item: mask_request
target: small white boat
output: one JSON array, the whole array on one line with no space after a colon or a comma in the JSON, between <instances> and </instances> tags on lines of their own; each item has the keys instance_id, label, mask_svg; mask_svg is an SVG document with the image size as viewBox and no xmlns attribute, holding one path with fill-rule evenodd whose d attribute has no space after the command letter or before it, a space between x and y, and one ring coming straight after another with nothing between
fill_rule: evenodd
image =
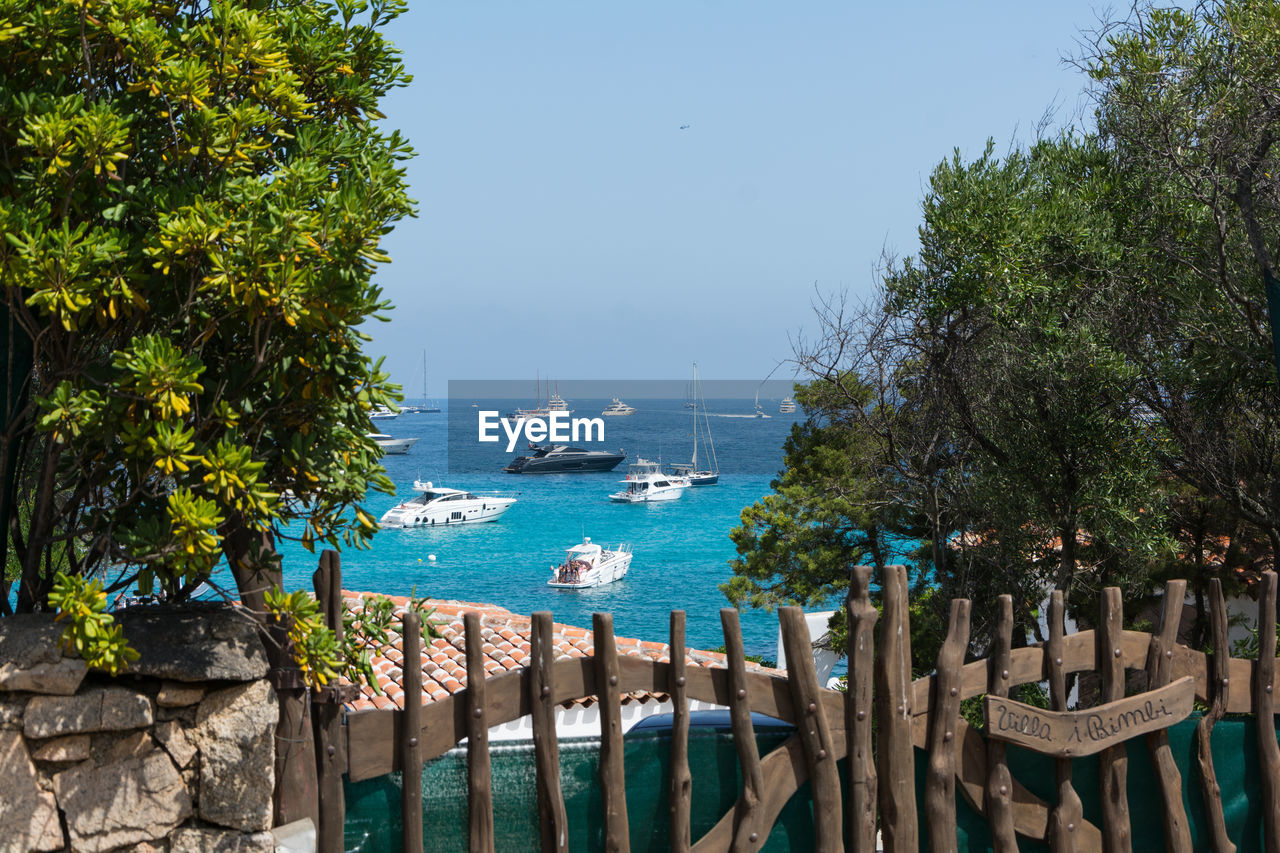
<instances>
[{"instance_id":1,"label":"small white boat","mask_svg":"<svg viewBox=\"0 0 1280 853\"><path fill-rule=\"evenodd\" d=\"M551 567L552 577L547 583L552 587L568 589L581 589L594 587L613 582L626 575L633 555L629 545L619 545L610 549L594 544L588 536L582 543L566 549L566 559L561 565Z\"/></svg>"},{"instance_id":2,"label":"small white boat","mask_svg":"<svg viewBox=\"0 0 1280 853\"><path fill-rule=\"evenodd\" d=\"M691 483L688 477L664 473L658 463L638 458L629 468L629 473L624 481L626 488L610 495L610 499L616 502L634 503L673 500L680 498Z\"/></svg>"},{"instance_id":3,"label":"small white boat","mask_svg":"<svg viewBox=\"0 0 1280 853\"><path fill-rule=\"evenodd\" d=\"M505 495L466 492L462 490L434 486L431 482L415 481L413 488L421 493L416 497L401 503L384 513L379 522L382 527L396 528L447 525L493 521L500 517L516 502L516 498Z\"/></svg>"},{"instance_id":4,"label":"small white boat","mask_svg":"<svg viewBox=\"0 0 1280 853\"><path fill-rule=\"evenodd\" d=\"M619 400L616 396L610 405L602 411L602 415L607 416L628 416L634 414L637 409Z\"/></svg>"},{"instance_id":5,"label":"small white boat","mask_svg":"<svg viewBox=\"0 0 1280 853\"><path fill-rule=\"evenodd\" d=\"M398 455L407 453L419 439L415 437L409 438L396 438L387 434L377 433L369 433L368 435L383 451L385 455Z\"/></svg>"},{"instance_id":6,"label":"small white boat","mask_svg":"<svg viewBox=\"0 0 1280 853\"><path fill-rule=\"evenodd\" d=\"M779 413L785 414L794 413L797 408L795 401L788 395L780 402L779 409Z\"/></svg>"},{"instance_id":7,"label":"small white boat","mask_svg":"<svg viewBox=\"0 0 1280 853\"><path fill-rule=\"evenodd\" d=\"M765 418L763 419L771 418L771 415L767 414L761 406L759 402L758 389L755 396L754 415L755 418Z\"/></svg>"},{"instance_id":8,"label":"small white boat","mask_svg":"<svg viewBox=\"0 0 1280 853\"><path fill-rule=\"evenodd\" d=\"M398 413L385 406L379 406L371 412L369 416L370 420L386 420L398 418Z\"/></svg>"}]
</instances>

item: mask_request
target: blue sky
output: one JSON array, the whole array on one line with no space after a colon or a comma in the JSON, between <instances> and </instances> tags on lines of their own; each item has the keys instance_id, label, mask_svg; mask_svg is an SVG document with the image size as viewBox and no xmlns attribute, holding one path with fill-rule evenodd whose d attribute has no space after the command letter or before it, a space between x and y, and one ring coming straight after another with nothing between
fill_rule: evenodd
<instances>
[{"instance_id":1,"label":"blue sky","mask_svg":"<svg viewBox=\"0 0 1280 853\"><path fill-rule=\"evenodd\" d=\"M411 396L420 395L422 348L429 349L431 394L443 396L447 379L546 377L602 379L683 377L694 360L705 378L762 378L791 355L790 337L813 328L813 290L870 294L882 249L901 255L914 252L922 193L933 166L956 148L973 157L991 136L1000 150L1028 139L1051 104L1061 125L1088 118L1084 76L1062 61L1107 10L1093 3L984 3L716 2L415 2L390 31L416 80L385 105L389 125L405 131L419 152L407 171L421 215L401 223L386 242L394 260L377 278L395 307L390 324L371 324L368 352L380 357Z\"/></svg>"}]
</instances>

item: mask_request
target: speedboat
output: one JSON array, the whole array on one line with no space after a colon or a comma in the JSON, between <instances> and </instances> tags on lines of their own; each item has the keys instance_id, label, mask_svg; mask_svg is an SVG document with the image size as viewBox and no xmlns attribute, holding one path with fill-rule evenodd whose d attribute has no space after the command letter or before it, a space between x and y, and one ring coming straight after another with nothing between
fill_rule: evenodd
<instances>
[{"instance_id":1,"label":"speedboat","mask_svg":"<svg viewBox=\"0 0 1280 853\"><path fill-rule=\"evenodd\" d=\"M503 472L524 474L549 473L606 472L614 469L626 456L624 452L596 451L556 444L551 444L540 446L530 442L529 449L535 452L531 455L518 457L504 468Z\"/></svg>"},{"instance_id":2,"label":"speedboat","mask_svg":"<svg viewBox=\"0 0 1280 853\"><path fill-rule=\"evenodd\" d=\"M594 587L613 582L626 575L633 555L629 545L620 545L613 548L603 548L585 537L583 543L566 549L566 559L561 565L551 567L552 577L547 583L552 587L568 589L581 589Z\"/></svg>"},{"instance_id":3,"label":"speedboat","mask_svg":"<svg viewBox=\"0 0 1280 853\"><path fill-rule=\"evenodd\" d=\"M432 482L415 481L413 488L420 493L417 497L400 503L386 512L378 522L382 527L395 528L460 524L493 521L505 513L517 500L513 497L495 494L477 494L461 490L434 486Z\"/></svg>"},{"instance_id":4,"label":"speedboat","mask_svg":"<svg viewBox=\"0 0 1280 853\"><path fill-rule=\"evenodd\" d=\"M383 451L385 455L398 454L406 454L419 439L415 437L409 438L395 438L388 434L374 433L368 433L368 437L372 439Z\"/></svg>"},{"instance_id":5,"label":"speedboat","mask_svg":"<svg viewBox=\"0 0 1280 853\"><path fill-rule=\"evenodd\" d=\"M379 406L372 411L369 415L370 420L394 419L398 417L398 413L385 406Z\"/></svg>"},{"instance_id":6,"label":"speedboat","mask_svg":"<svg viewBox=\"0 0 1280 853\"><path fill-rule=\"evenodd\" d=\"M610 499L616 502L632 503L661 501L678 499L691 484L688 477L664 473L658 463L640 458L629 467L629 473L624 481L626 488L610 495Z\"/></svg>"},{"instance_id":7,"label":"speedboat","mask_svg":"<svg viewBox=\"0 0 1280 853\"><path fill-rule=\"evenodd\" d=\"M610 405L602 411L602 415L609 416L626 416L634 414L637 409L619 400L616 396Z\"/></svg>"},{"instance_id":8,"label":"speedboat","mask_svg":"<svg viewBox=\"0 0 1280 853\"><path fill-rule=\"evenodd\" d=\"M788 395L780 402L779 409L779 413L785 414L794 413L797 408L795 401Z\"/></svg>"}]
</instances>

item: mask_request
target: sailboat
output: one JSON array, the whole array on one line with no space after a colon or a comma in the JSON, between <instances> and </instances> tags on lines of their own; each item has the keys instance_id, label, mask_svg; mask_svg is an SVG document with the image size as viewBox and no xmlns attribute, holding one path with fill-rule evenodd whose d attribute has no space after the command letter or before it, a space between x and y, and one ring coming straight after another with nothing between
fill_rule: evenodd
<instances>
[{"instance_id":1,"label":"sailboat","mask_svg":"<svg viewBox=\"0 0 1280 853\"><path fill-rule=\"evenodd\" d=\"M422 394L423 405L407 406L402 407L402 412L409 414L438 413L441 411L439 407L429 402L427 394L427 353L424 348L422 369L423 377L423 396Z\"/></svg>"},{"instance_id":2,"label":"sailboat","mask_svg":"<svg viewBox=\"0 0 1280 853\"><path fill-rule=\"evenodd\" d=\"M764 411L759 402L759 394L758 389L755 394L754 415L755 418L772 418L769 414Z\"/></svg>"},{"instance_id":3,"label":"sailboat","mask_svg":"<svg viewBox=\"0 0 1280 853\"><path fill-rule=\"evenodd\" d=\"M719 472L704 399L700 397L700 386L697 376L696 362L693 367L693 380L691 386L691 400L693 411L693 446L691 462L672 465L672 472L679 476L687 477L693 486L716 485L718 481ZM698 448L700 431L705 434L705 444L710 456L712 466L708 469L699 469ZM701 410L701 419L699 415L699 406Z\"/></svg>"}]
</instances>

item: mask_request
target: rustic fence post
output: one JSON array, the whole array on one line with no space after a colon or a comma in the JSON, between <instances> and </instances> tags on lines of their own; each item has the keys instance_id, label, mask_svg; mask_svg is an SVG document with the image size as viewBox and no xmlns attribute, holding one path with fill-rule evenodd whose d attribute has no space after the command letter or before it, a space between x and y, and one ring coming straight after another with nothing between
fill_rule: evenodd
<instances>
[{"instance_id":1,"label":"rustic fence post","mask_svg":"<svg viewBox=\"0 0 1280 853\"><path fill-rule=\"evenodd\" d=\"M685 631L685 611L672 611L670 615L670 635L669 648L670 674L669 691L673 706L670 765L670 848L677 853L687 853L691 846L691 776L688 761L688 739L690 727L690 715L687 693Z\"/></svg>"},{"instance_id":2,"label":"rustic fence post","mask_svg":"<svg viewBox=\"0 0 1280 853\"><path fill-rule=\"evenodd\" d=\"M422 793L421 787L422 767L420 739L422 727L421 618L415 610L408 608L402 616L402 675L404 695L404 708L401 712L401 736L400 751L402 778L401 800L403 853L422 853L423 834Z\"/></svg>"},{"instance_id":3,"label":"rustic fence post","mask_svg":"<svg viewBox=\"0 0 1280 853\"><path fill-rule=\"evenodd\" d=\"M599 772L605 819L605 853L629 853L629 829L626 801L626 783L624 769L620 703L619 668L611 614L595 613L593 617L593 635L597 690L601 729L600 762Z\"/></svg>"},{"instance_id":4,"label":"rustic fence post","mask_svg":"<svg viewBox=\"0 0 1280 853\"><path fill-rule=\"evenodd\" d=\"M1055 771L1058 794L1057 802L1050 815L1049 828L1049 844L1054 853L1074 853L1078 848L1078 830L1083 824L1083 809L1081 801L1072 784L1072 765L1070 756L1055 758ZM1068 711L1068 700L1063 659L1065 647L1065 607L1062 590L1055 590L1051 593L1049 611L1049 628L1050 636L1045 652L1052 707L1057 711Z\"/></svg>"},{"instance_id":5,"label":"rustic fence post","mask_svg":"<svg viewBox=\"0 0 1280 853\"><path fill-rule=\"evenodd\" d=\"M1104 848L1109 853L1128 853L1131 847L1130 815L1127 798L1127 756L1125 744L1104 749L1099 756ZM1123 628L1123 616L1121 592L1118 587L1107 587L1103 592L1099 625L1096 635L1097 663L1102 682L1102 703L1112 702L1125 698L1125 675L1120 641Z\"/></svg>"},{"instance_id":6,"label":"rustic fence post","mask_svg":"<svg viewBox=\"0 0 1280 853\"><path fill-rule=\"evenodd\" d=\"M944 853L957 851L957 821L955 800L956 752L955 734L959 718L961 674L969 638L970 601L966 599L952 599L950 606L947 635L939 652L933 680L933 691L928 728L928 770L926 775L925 808L930 852Z\"/></svg>"},{"instance_id":7,"label":"rustic fence post","mask_svg":"<svg viewBox=\"0 0 1280 853\"><path fill-rule=\"evenodd\" d=\"M874 850L876 837L876 815L877 781L872 742L874 629L879 615L869 598L871 566L853 566L846 606L848 633L848 676L845 697L845 718L848 780L846 788L845 843L848 853Z\"/></svg>"},{"instance_id":8,"label":"rustic fence post","mask_svg":"<svg viewBox=\"0 0 1280 853\"><path fill-rule=\"evenodd\" d=\"M319 822L317 826L317 853L342 853L344 848L345 797L342 778L347 769L347 751L343 728L343 701L349 691L335 684L313 694L319 805ZM343 637L340 556L335 550L325 550L321 554L317 571L313 575L313 586L328 627L333 631L340 647Z\"/></svg>"},{"instance_id":9,"label":"rustic fence post","mask_svg":"<svg viewBox=\"0 0 1280 853\"><path fill-rule=\"evenodd\" d=\"M877 769L882 835L885 850L889 853L913 853L919 846L916 810L914 752L912 733L912 695L911 659L906 566L897 565L884 567L883 605L875 673L875 683L878 732Z\"/></svg>"},{"instance_id":10,"label":"rustic fence post","mask_svg":"<svg viewBox=\"0 0 1280 853\"><path fill-rule=\"evenodd\" d=\"M1216 777L1211 747L1211 732L1216 723L1225 715L1229 700L1229 650L1226 612L1219 578L1211 578L1210 583L1210 623L1214 652L1209 661L1207 691L1211 701L1210 710L1200 720L1196 728L1197 758L1201 774L1205 810L1212 848L1217 853L1234 853L1236 847L1227 834L1219 784Z\"/></svg>"},{"instance_id":11,"label":"rustic fence post","mask_svg":"<svg viewBox=\"0 0 1280 853\"><path fill-rule=\"evenodd\" d=\"M996 738L987 738L988 775L984 794L986 816L991 830L993 846L996 853L1010 853L1018 850L1012 806L1012 778L1008 767L1004 742ZM1006 593L998 597L997 623L992 639L988 663L988 695L1008 698L1009 685L1013 621L1012 612L1012 597Z\"/></svg>"},{"instance_id":12,"label":"rustic fence post","mask_svg":"<svg viewBox=\"0 0 1280 853\"><path fill-rule=\"evenodd\" d=\"M842 812L839 777L829 728L822 705L821 691L812 654L812 641L801 608L788 606L780 609L779 616L797 732L808 766L813 801L815 832L814 850L818 853L841 851L843 845Z\"/></svg>"},{"instance_id":13,"label":"rustic fence post","mask_svg":"<svg viewBox=\"0 0 1280 853\"><path fill-rule=\"evenodd\" d=\"M760 809L764 786L763 775L751 717L750 701L746 686L745 653L737 610L733 608L721 608L721 619L726 651L726 663L729 679L729 711L733 737L743 776L743 790L735 805L733 840L730 850L734 853L757 850L763 845L768 827L763 827Z\"/></svg>"},{"instance_id":14,"label":"rustic fence post","mask_svg":"<svg viewBox=\"0 0 1280 853\"><path fill-rule=\"evenodd\" d=\"M566 811L561 788L558 743L555 724L554 672L555 656L552 612L541 611L533 614L531 621L531 659L529 692L536 766L536 778L541 844L544 853L568 850L568 832Z\"/></svg>"},{"instance_id":15,"label":"rustic fence post","mask_svg":"<svg viewBox=\"0 0 1280 853\"><path fill-rule=\"evenodd\" d=\"M494 849L494 826L487 722L485 716L486 672L484 664L483 640L479 614L469 610L464 615L465 652L467 675L467 695L468 773L469 850L473 853L492 853Z\"/></svg>"},{"instance_id":16,"label":"rustic fence post","mask_svg":"<svg viewBox=\"0 0 1280 853\"><path fill-rule=\"evenodd\" d=\"M1262 783L1262 806L1265 848L1272 851L1280 850L1280 747L1277 743L1275 730L1274 681L1276 638L1277 575L1273 570L1262 573L1259 596L1258 645L1253 696L1256 731L1259 745Z\"/></svg>"},{"instance_id":17,"label":"rustic fence post","mask_svg":"<svg viewBox=\"0 0 1280 853\"><path fill-rule=\"evenodd\" d=\"M1146 738L1161 798L1166 845L1170 853L1191 853L1192 845L1188 822L1183 802L1182 777L1174 758L1169 742L1167 728L1149 734ZM1158 689L1170 684L1173 669L1172 661L1185 598L1186 580L1171 580L1166 582L1159 633L1152 636L1147 663L1147 691Z\"/></svg>"}]
</instances>

